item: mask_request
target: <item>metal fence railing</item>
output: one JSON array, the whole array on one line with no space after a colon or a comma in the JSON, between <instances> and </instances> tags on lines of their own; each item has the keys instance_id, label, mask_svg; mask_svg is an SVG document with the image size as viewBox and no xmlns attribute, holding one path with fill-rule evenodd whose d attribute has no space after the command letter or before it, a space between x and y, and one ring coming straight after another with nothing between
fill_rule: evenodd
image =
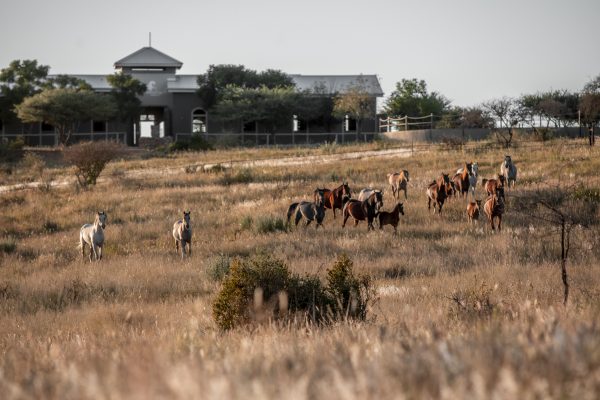
<instances>
[{"instance_id":1,"label":"metal fence railing","mask_svg":"<svg viewBox=\"0 0 600 400\"><path fill-rule=\"evenodd\" d=\"M284 145L307 144L318 144L326 142L347 143L359 140L371 140L377 134L374 132L363 132L358 135L354 132L291 132L287 133L277 133L273 134L265 133L205 133L199 134L208 141L221 142L232 142L241 144L256 145ZM192 133L175 133L175 141L188 141L192 138Z\"/></svg>"},{"instance_id":2,"label":"metal fence railing","mask_svg":"<svg viewBox=\"0 0 600 400\"><path fill-rule=\"evenodd\" d=\"M27 146L54 146L59 145L58 134L50 132L26 133L8 133L0 132L0 141L14 141L21 137ZM126 132L95 132L93 133L72 133L70 139L70 143L75 143L83 141L90 141L113 140L122 143L126 142Z\"/></svg>"}]
</instances>

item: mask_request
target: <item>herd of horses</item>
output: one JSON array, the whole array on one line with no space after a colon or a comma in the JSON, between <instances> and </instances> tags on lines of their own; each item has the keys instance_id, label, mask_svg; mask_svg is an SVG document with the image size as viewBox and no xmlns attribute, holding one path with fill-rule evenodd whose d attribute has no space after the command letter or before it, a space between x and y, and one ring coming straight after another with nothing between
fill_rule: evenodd
<instances>
[{"instance_id":1,"label":"herd of horses","mask_svg":"<svg viewBox=\"0 0 600 400\"><path fill-rule=\"evenodd\" d=\"M317 227L322 226L326 209L332 210L333 218L336 219L336 210L341 210L343 218L342 227L345 227L347 220L352 216L355 226L361 221L366 221L368 230L374 229L373 221L378 220L380 230L386 225L392 226L396 235L400 214L404 215L403 203L398 202L391 211L382 211L383 203L383 191L371 188L365 188L360 191L357 199L352 199L352 194L347 182L343 182L340 186L332 190L325 188L314 189L312 201L301 201L290 204L287 211L287 221L289 225L293 216L296 227L302 219L307 227L313 220ZM472 222L479 219L482 200L475 200L476 193L475 189L479 179L479 168L477 162L465 163L462 168L458 169L453 176L443 173L427 186L428 210L441 214L443 206L447 199L458 197L468 198L470 193L474 201L468 202L466 211L468 220ZM517 177L517 168L508 154L502 162L498 176L492 179L482 179L482 184L487 195L483 208L493 230L501 230L503 216L505 209L505 188L514 187ZM394 199L399 200L401 191L407 200L407 188L410 180L408 170L387 174L389 185Z\"/></svg>"},{"instance_id":2,"label":"herd of horses","mask_svg":"<svg viewBox=\"0 0 600 400\"><path fill-rule=\"evenodd\" d=\"M333 190L325 188L314 189L312 201L301 201L290 204L287 211L287 221L289 225L293 216L296 227L302 219L307 227L314 220L317 228L323 224L326 209L331 209L336 220L336 210L340 210L343 218L342 228L351 216L355 227L361 221L366 221L368 230L375 230L373 222L378 219L380 229L387 225L391 225L396 236L400 217L404 212L403 203L399 201L401 190L407 200L407 190L409 179L409 171L403 170L386 175L393 197L397 201L392 211L383 211L383 191L371 188L362 189L356 199L352 198L352 193L346 181ZM468 202L466 211L468 220L472 222L479 219L482 200L475 200L475 189L478 182L479 169L477 162L466 163L452 175L443 173L428 185L426 192L428 200L428 211L433 206L433 212L441 215L443 206L446 200L458 196L467 198L471 194L474 201ZM482 184L487 195L483 209L493 230L501 230L503 216L505 209L505 188L514 188L517 178L517 169L510 156L506 155L500 167L500 173L494 179L482 179ZM102 250L104 243L104 231L107 221L107 214L103 211L98 211L93 224L85 224L81 227L79 236L82 255L84 259L86 245L90 250L89 259L98 261L102 259ZM190 211L184 211L182 219L176 221L173 226L172 234L177 252L181 251L181 256L191 255L192 233Z\"/></svg>"}]
</instances>

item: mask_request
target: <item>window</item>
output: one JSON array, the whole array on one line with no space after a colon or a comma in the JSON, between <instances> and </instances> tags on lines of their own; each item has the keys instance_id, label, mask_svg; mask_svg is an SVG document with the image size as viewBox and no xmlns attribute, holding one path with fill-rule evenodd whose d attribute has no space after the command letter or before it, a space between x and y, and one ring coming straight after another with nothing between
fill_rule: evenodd
<instances>
[{"instance_id":1,"label":"window","mask_svg":"<svg viewBox=\"0 0 600 400\"><path fill-rule=\"evenodd\" d=\"M106 132L107 130L107 126L106 121L92 121L92 132Z\"/></svg>"},{"instance_id":2,"label":"window","mask_svg":"<svg viewBox=\"0 0 600 400\"><path fill-rule=\"evenodd\" d=\"M297 115L293 115L293 132L301 132L306 130L306 124L304 120L299 119Z\"/></svg>"},{"instance_id":3,"label":"window","mask_svg":"<svg viewBox=\"0 0 600 400\"><path fill-rule=\"evenodd\" d=\"M356 120L352 118L348 115L345 115L344 122L344 131L347 132L351 132L356 131L357 127Z\"/></svg>"},{"instance_id":4,"label":"window","mask_svg":"<svg viewBox=\"0 0 600 400\"><path fill-rule=\"evenodd\" d=\"M207 120L206 111L199 109L197 109L192 112L192 133L196 134L207 133Z\"/></svg>"},{"instance_id":5,"label":"window","mask_svg":"<svg viewBox=\"0 0 600 400\"><path fill-rule=\"evenodd\" d=\"M44 132L54 132L54 126L45 122L42 122L41 127L41 131Z\"/></svg>"}]
</instances>

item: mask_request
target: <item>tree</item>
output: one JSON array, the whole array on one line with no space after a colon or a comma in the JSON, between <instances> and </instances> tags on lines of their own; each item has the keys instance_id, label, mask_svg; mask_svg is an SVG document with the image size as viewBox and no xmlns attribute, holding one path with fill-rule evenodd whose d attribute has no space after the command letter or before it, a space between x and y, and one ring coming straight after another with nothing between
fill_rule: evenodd
<instances>
[{"instance_id":1,"label":"tree","mask_svg":"<svg viewBox=\"0 0 600 400\"><path fill-rule=\"evenodd\" d=\"M426 81L414 79L404 79L396 84L396 90L390 96L386 102L384 108L386 114L394 116L423 116L431 114L437 115L441 115L446 112L451 102L438 92L428 92Z\"/></svg>"},{"instance_id":2,"label":"tree","mask_svg":"<svg viewBox=\"0 0 600 400\"><path fill-rule=\"evenodd\" d=\"M600 194L597 189L591 189L583 187L566 187L556 186L536 190L520 196L519 212L532 219L533 223L541 224L550 229L544 230L545 234L554 234L558 236L560 247L560 254L561 278L563 285L563 305L567 305L569 294L569 285L567 265L571 248L571 234L577 228L587 228L596 223L596 215L600 200Z\"/></svg>"},{"instance_id":3,"label":"tree","mask_svg":"<svg viewBox=\"0 0 600 400\"><path fill-rule=\"evenodd\" d=\"M482 104L483 109L489 112L490 116L500 123L500 129L495 132L497 140L503 143L506 148L510 147L511 145L514 133L514 129L522 119L522 113L516 100L505 96L504 98L491 100ZM506 132L502 131L503 126L507 128Z\"/></svg>"},{"instance_id":4,"label":"tree","mask_svg":"<svg viewBox=\"0 0 600 400\"><path fill-rule=\"evenodd\" d=\"M235 65L226 64L222 65L211 65L206 73L198 76L198 81L199 88L197 92L207 109L214 107L225 93L225 89L229 86L257 89L263 86L272 89L279 87L293 87L294 83L290 76L278 70L269 69L259 73L242 65Z\"/></svg>"},{"instance_id":5,"label":"tree","mask_svg":"<svg viewBox=\"0 0 600 400\"><path fill-rule=\"evenodd\" d=\"M59 141L63 146L68 144L76 122L93 119L104 120L112 118L117 111L114 103L110 97L85 90L80 91L76 89L66 88L62 89L47 89L26 99L16 107L18 117L24 122L45 122L53 125L59 135Z\"/></svg>"},{"instance_id":6,"label":"tree","mask_svg":"<svg viewBox=\"0 0 600 400\"><path fill-rule=\"evenodd\" d=\"M375 115L375 103L367 91L363 82L359 81L354 85L347 88L346 92L337 96L334 101L333 114L338 117L344 118L347 114L356 120L356 137L358 141L362 130L362 121L370 116Z\"/></svg>"},{"instance_id":7,"label":"tree","mask_svg":"<svg viewBox=\"0 0 600 400\"><path fill-rule=\"evenodd\" d=\"M0 119L6 122L16 120L16 115L14 107L22 102L25 98L33 95L39 92L44 85L50 66L38 65L37 60L14 60L5 68L0 71Z\"/></svg>"},{"instance_id":8,"label":"tree","mask_svg":"<svg viewBox=\"0 0 600 400\"><path fill-rule=\"evenodd\" d=\"M269 88L265 86L257 88L249 88L230 85L225 88L221 96L221 100L215 107L215 113L221 118L225 120L240 120L243 122L255 121L263 124L269 133L274 134L278 127L291 124L292 119L292 115L299 113L303 106L302 95L290 87L283 87Z\"/></svg>"},{"instance_id":9,"label":"tree","mask_svg":"<svg viewBox=\"0 0 600 400\"><path fill-rule=\"evenodd\" d=\"M127 128L127 145L134 145L133 134L133 128L134 122L138 119L141 109L141 101L138 96L142 96L146 91L146 85L128 74L122 73L115 73L107 77L108 82L112 88L110 94L117 108L117 115L118 120L126 124Z\"/></svg>"},{"instance_id":10,"label":"tree","mask_svg":"<svg viewBox=\"0 0 600 400\"><path fill-rule=\"evenodd\" d=\"M492 128L494 125L494 121L486 110L478 107L470 107L466 108L455 106L457 107L451 107L442 117L436 126L439 128Z\"/></svg>"},{"instance_id":11,"label":"tree","mask_svg":"<svg viewBox=\"0 0 600 400\"><path fill-rule=\"evenodd\" d=\"M592 146L595 144L595 127L600 123L600 74L585 85L582 94L581 94L579 106L581 111L582 121L588 128L589 134L589 145Z\"/></svg>"},{"instance_id":12,"label":"tree","mask_svg":"<svg viewBox=\"0 0 600 400\"><path fill-rule=\"evenodd\" d=\"M53 77L47 79L45 83L43 84L44 88L71 88L81 90L90 90L94 89L84 80L73 76L62 74L60 74Z\"/></svg>"},{"instance_id":13,"label":"tree","mask_svg":"<svg viewBox=\"0 0 600 400\"><path fill-rule=\"evenodd\" d=\"M521 96L517 101L518 106L520 109L521 121L529 126L537 134L541 134L539 127L547 131L552 124L555 128L566 127L572 125L577 121L577 112L579 100L579 93L572 93L567 90L554 90L556 91L541 92Z\"/></svg>"},{"instance_id":14,"label":"tree","mask_svg":"<svg viewBox=\"0 0 600 400\"><path fill-rule=\"evenodd\" d=\"M75 167L75 173L78 183L82 188L86 188L91 185L95 185L99 176L109 162L117 157L121 154L122 146L114 142L104 142L87 142L81 143L68 147L63 151L63 155L66 161Z\"/></svg>"}]
</instances>

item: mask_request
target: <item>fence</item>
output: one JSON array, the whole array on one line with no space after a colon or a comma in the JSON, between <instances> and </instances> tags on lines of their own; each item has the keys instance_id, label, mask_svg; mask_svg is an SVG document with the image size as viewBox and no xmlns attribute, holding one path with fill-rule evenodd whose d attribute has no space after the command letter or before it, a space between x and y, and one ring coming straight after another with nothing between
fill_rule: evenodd
<instances>
[{"instance_id":1,"label":"fence","mask_svg":"<svg viewBox=\"0 0 600 400\"><path fill-rule=\"evenodd\" d=\"M56 146L59 142L57 133L50 132L28 133L6 133L2 132L0 135L0 142L13 141L19 138L22 138L27 146ZM126 132L96 132L94 133L71 133L70 143L75 143L83 141L89 141L114 140L121 143L126 143Z\"/></svg>"},{"instance_id":2,"label":"fence","mask_svg":"<svg viewBox=\"0 0 600 400\"><path fill-rule=\"evenodd\" d=\"M273 134L265 133L204 133L200 135L211 142L232 144L253 145L285 145L308 144L320 144L325 142L346 143L354 142L362 140L367 141L372 140L377 134L373 132L364 132L360 133L358 139L356 132L333 133L331 132L294 132L290 133L277 133ZM176 141L190 141L192 134L188 133L178 133L174 136Z\"/></svg>"},{"instance_id":3,"label":"fence","mask_svg":"<svg viewBox=\"0 0 600 400\"><path fill-rule=\"evenodd\" d=\"M417 127L420 129L426 128L431 129L434 127L434 113L426 116L420 117L411 117L407 116L394 118L388 117L383 119L379 118L379 132L396 132L401 130L406 131L410 128Z\"/></svg>"}]
</instances>

